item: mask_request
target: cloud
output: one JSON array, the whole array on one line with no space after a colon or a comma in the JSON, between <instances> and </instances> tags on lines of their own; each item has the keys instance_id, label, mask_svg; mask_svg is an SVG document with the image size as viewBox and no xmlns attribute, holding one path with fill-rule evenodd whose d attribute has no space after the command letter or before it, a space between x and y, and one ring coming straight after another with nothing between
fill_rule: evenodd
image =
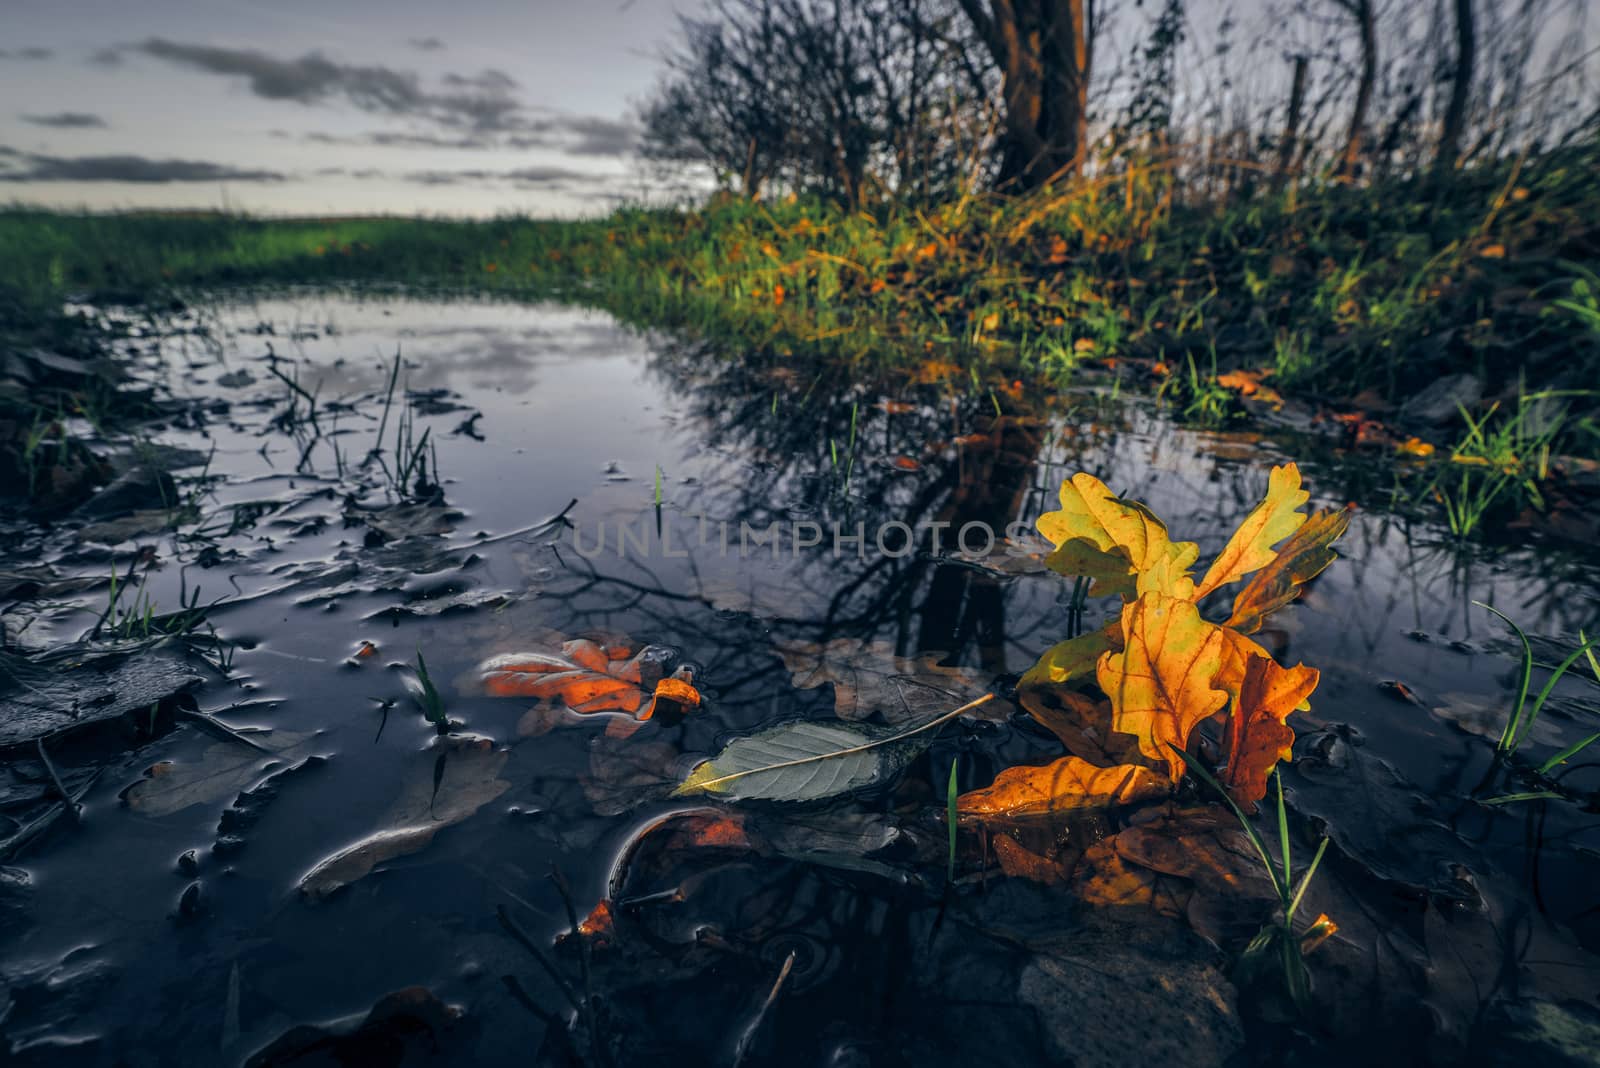
<instances>
[{"instance_id":1,"label":"cloud","mask_svg":"<svg viewBox=\"0 0 1600 1068\"><path fill-rule=\"evenodd\" d=\"M0 49L0 59L11 59L40 61L52 58L55 52L51 49L39 47L25 47L18 49Z\"/></svg>"},{"instance_id":2,"label":"cloud","mask_svg":"<svg viewBox=\"0 0 1600 1068\"><path fill-rule=\"evenodd\" d=\"M67 111L58 113L41 115L23 114L19 116L23 121L39 126L64 129L106 128L107 124L100 116L89 113Z\"/></svg>"},{"instance_id":3,"label":"cloud","mask_svg":"<svg viewBox=\"0 0 1600 1068\"><path fill-rule=\"evenodd\" d=\"M117 182L147 184L230 181L247 182L273 182L285 180L287 176L279 172L235 167L211 162L174 159L156 159L133 155L114 155L75 157L60 157L20 152L0 145L0 155L17 163L0 163L0 182Z\"/></svg>"},{"instance_id":4,"label":"cloud","mask_svg":"<svg viewBox=\"0 0 1600 1068\"><path fill-rule=\"evenodd\" d=\"M510 92L516 84L502 72L490 71L468 76L456 75L447 83L463 92L435 92L424 87L417 73L378 65L354 65L337 62L315 51L292 59L277 58L259 51L184 43L161 38L149 38L131 49L173 64L220 75L243 78L257 97L311 105L342 98L359 109L378 114L424 118L446 126L490 131L514 126L522 105Z\"/></svg>"},{"instance_id":5,"label":"cloud","mask_svg":"<svg viewBox=\"0 0 1600 1068\"><path fill-rule=\"evenodd\" d=\"M444 50L447 46L440 38L433 36L419 38L411 38L407 42L411 47L420 51L428 52Z\"/></svg>"},{"instance_id":6,"label":"cloud","mask_svg":"<svg viewBox=\"0 0 1600 1068\"><path fill-rule=\"evenodd\" d=\"M551 120L552 128L576 137L575 141L563 146L563 150L569 154L583 156L620 156L631 152L638 143L639 129L633 123L590 116L565 116Z\"/></svg>"},{"instance_id":7,"label":"cloud","mask_svg":"<svg viewBox=\"0 0 1600 1068\"><path fill-rule=\"evenodd\" d=\"M522 187L551 187L579 181L589 184L605 183L607 176L556 167L526 167L504 171L492 171L479 169L450 171L432 170L410 172L404 176L407 181L430 186L505 182Z\"/></svg>"},{"instance_id":8,"label":"cloud","mask_svg":"<svg viewBox=\"0 0 1600 1068\"><path fill-rule=\"evenodd\" d=\"M353 136L314 131L299 135L299 140L307 144L464 150L475 151L499 149L559 151L569 155L588 157L626 156L635 147L639 134L638 128L627 122L583 115L546 115L522 121L515 132L493 131L441 134L413 131L375 131ZM286 131L274 130L270 135L283 140L295 136Z\"/></svg>"}]
</instances>

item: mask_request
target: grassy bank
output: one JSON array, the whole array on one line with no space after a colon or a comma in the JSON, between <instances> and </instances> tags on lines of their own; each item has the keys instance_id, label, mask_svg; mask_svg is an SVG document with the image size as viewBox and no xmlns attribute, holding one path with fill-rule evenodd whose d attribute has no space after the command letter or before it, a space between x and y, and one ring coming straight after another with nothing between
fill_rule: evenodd
<instances>
[{"instance_id":1,"label":"grassy bank","mask_svg":"<svg viewBox=\"0 0 1600 1068\"><path fill-rule=\"evenodd\" d=\"M0 293L13 334L77 292L140 300L217 284L387 282L562 299L600 306L633 323L693 328L743 346L825 349L849 360L894 365L936 360L984 374L1058 379L1086 360L1131 360L1198 411L1222 410L1239 368L1283 395L1393 405L1445 373L1471 372L1492 397L1553 391L1578 393L1562 447L1590 454L1600 449L1590 388L1600 367L1600 145L1469 170L1443 190L1420 182L1293 188L1220 204L1194 199L1166 169L1133 167L1060 193L1008 200L979 198L851 213L821 203L717 201L694 213L629 209L592 221L363 219L263 220L221 215L0 213Z\"/></svg>"}]
</instances>

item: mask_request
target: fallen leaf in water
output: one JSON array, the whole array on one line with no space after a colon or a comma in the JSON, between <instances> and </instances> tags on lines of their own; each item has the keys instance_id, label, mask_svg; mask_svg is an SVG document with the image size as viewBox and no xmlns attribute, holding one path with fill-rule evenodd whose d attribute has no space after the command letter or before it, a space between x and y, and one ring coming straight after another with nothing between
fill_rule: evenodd
<instances>
[{"instance_id":1,"label":"fallen leaf in water","mask_svg":"<svg viewBox=\"0 0 1600 1068\"><path fill-rule=\"evenodd\" d=\"M834 688L834 710L839 719L852 721L870 718L875 714L891 725L922 719L973 700L989 690L989 677L975 669L939 665L940 653L925 653L915 657L899 657L888 642L867 642L851 638L835 638L822 645L798 640L776 640L774 646L797 688L812 689L831 683ZM1006 701L996 700L972 711L975 717L999 720L1007 719L1012 709Z\"/></svg>"},{"instance_id":2,"label":"fallen leaf in water","mask_svg":"<svg viewBox=\"0 0 1600 1068\"><path fill-rule=\"evenodd\" d=\"M1111 726L1113 712L1110 702L1059 686L1018 686L1018 702L1040 724L1056 736L1070 753L1103 767L1121 764L1135 764L1143 761L1136 739L1131 735L1116 731Z\"/></svg>"},{"instance_id":3,"label":"fallen leaf in water","mask_svg":"<svg viewBox=\"0 0 1600 1068\"><path fill-rule=\"evenodd\" d=\"M998 864L1004 874L1010 877L1027 879L1044 885L1054 885L1064 881L1068 874L1068 868L1060 862L1030 851L1008 835L1001 833L993 836L990 842Z\"/></svg>"},{"instance_id":4,"label":"fallen leaf in water","mask_svg":"<svg viewBox=\"0 0 1600 1068\"><path fill-rule=\"evenodd\" d=\"M920 470L922 465L916 460L910 457L901 455L892 458L891 463L893 467L899 470L912 472Z\"/></svg>"},{"instance_id":5,"label":"fallen leaf in water","mask_svg":"<svg viewBox=\"0 0 1600 1068\"><path fill-rule=\"evenodd\" d=\"M1098 682L1113 704L1113 729L1136 736L1141 752L1149 759L1166 761L1173 785L1183 777L1185 764L1169 747L1184 748L1195 725L1219 711L1227 703L1227 693L1216 684L1224 657L1221 628L1204 620L1192 602L1151 592L1126 608L1122 618L1124 650L1102 654L1098 670Z\"/></svg>"},{"instance_id":6,"label":"fallen leaf in water","mask_svg":"<svg viewBox=\"0 0 1600 1068\"><path fill-rule=\"evenodd\" d=\"M377 1064L388 1065L410 1064L439 1057L452 1060L465 1053L470 1031L463 1029L460 1041L452 1041L451 1034L464 1015L461 1009L443 1003L427 989L416 985L382 997L359 1024L297 1025L244 1061L246 1068L277 1068L285 1066Z\"/></svg>"},{"instance_id":7,"label":"fallen leaf in water","mask_svg":"<svg viewBox=\"0 0 1600 1068\"><path fill-rule=\"evenodd\" d=\"M1267 777L1280 759L1290 759L1295 732L1285 723L1290 713L1304 706L1320 679L1319 671L1302 665L1283 669L1269 656L1253 655L1248 659L1233 711L1229 715L1226 737L1226 765L1220 780L1237 802L1248 811L1267 794Z\"/></svg>"},{"instance_id":8,"label":"fallen leaf in water","mask_svg":"<svg viewBox=\"0 0 1600 1068\"><path fill-rule=\"evenodd\" d=\"M701 701L687 666L668 673L674 654L664 647L648 646L635 652L628 644L577 639L564 642L559 652L534 651L504 654L482 662L478 670L486 694L498 697L531 697L561 704L574 713L623 712L643 721L651 718L660 699L686 707L697 707Z\"/></svg>"},{"instance_id":9,"label":"fallen leaf in water","mask_svg":"<svg viewBox=\"0 0 1600 1068\"><path fill-rule=\"evenodd\" d=\"M713 759L701 762L672 795L712 794L734 800L812 801L877 784L902 769L919 750L909 745L871 745L887 736L859 727L812 721L795 721L734 740Z\"/></svg>"},{"instance_id":10,"label":"fallen leaf in water","mask_svg":"<svg viewBox=\"0 0 1600 1068\"><path fill-rule=\"evenodd\" d=\"M121 800L132 810L148 817L163 817L199 804L214 804L229 800L252 786L278 765L303 758L309 751L316 732L286 732L280 730L249 735L250 739L270 751L263 752L236 741L216 740L203 749L197 759L184 761L162 761L149 767L142 778L122 791Z\"/></svg>"},{"instance_id":11,"label":"fallen leaf in water","mask_svg":"<svg viewBox=\"0 0 1600 1068\"><path fill-rule=\"evenodd\" d=\"M1109 807L1162 796L1170 791L1170 786L1149 769L1138 765L1096 766L1069 754L1041 767L1021 766L1004 769L990 786L961 795L957 800L957 813L970 816L1024 817L1057 813L1075 809Z\"/></svg>"},{"instance_id":12,"label":"fallen leaf in water","mask_svg":"<svg viewBox=\"0 0 1600 1068\"><path fill-rule=\"evenodd\" d=\"M320 861L300 881L301 892L314 899L322 899L368 874L378 865L393 858L417 852L427 846L439 830L463 821L512 785L498 776L510 753L497 747L490 739L469 736L451 735L438 738L428 750L412 756L400 794L383 820L381 828Z\"/></svg>"}]
</instances>

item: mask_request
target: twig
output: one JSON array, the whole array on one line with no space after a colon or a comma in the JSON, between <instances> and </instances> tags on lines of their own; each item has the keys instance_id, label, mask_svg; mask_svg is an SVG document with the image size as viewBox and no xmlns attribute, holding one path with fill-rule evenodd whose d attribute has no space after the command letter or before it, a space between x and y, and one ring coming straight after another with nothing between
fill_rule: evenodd
<instances>
[{"instance_id":1,"label":"twig","mask_svg":"<svg viewBox=\"0 0 1600 1068\"><path fill-rule=\"evenodd\" d=\"M791 972L796 959L796 950L791 950L785 959L779 974L757 1014L754 1020L741 1037L736 1050L732 1068L738 1068L744 1061Z\"/></svg>"},{"instance_id":2,"label":"twig","mask_svg":"<svg viewBox=\"0 0 1600 1068\"><path fill-rule=\"evenodd\" d=\"M47 753L44 742L44 736L39 736L36 740L36 747L40 758L58 795L69 807L76 819L81 813L81 806L71 796L67 791L59 776L53 763Z\"/></svg>"},{"instance_id":3,"label":"twig","mask_svg":"<svg viewBox=\"0 0 1600 1068\"><path fill-rule=\"evenodd\" d=\"M561 896L569 921L572 936L578 945L581 977L583 985L586 1008L582 1014L584 1023L589 1033L591 1050L596 1064L602 1067L608 1063L603 1050L596 1018L592 980L590 943L581 930L568 883L558 867L552 864L549 877Z\"/></svg>"},{"instance_id":4,"label":"twig","mask_svg":"<svg viewBox=\"0 0 1600 1068\"><path fill-rule=\"evenodd\" d=\"M206 713L200 711L177 708L175 712L176 716L194 722L204 730L214 731L227 740L234 741L266 754L272 755L274 751L249 738L235 729L225 724Z\"/></svg>"},{"instance_id":5,"label":"twig","mask_svg":"<svg viewBox=\"0 0 1600 1068\"><path fill-rule=\"evenodd\" d=\"M582 1014L584 1010L574 990L545 951L510 917L504 906L497 906L497 916L501 924L511 936L532 953L536 959L556 983L561 992L576 1013Z\"/></svg>"}]
</instances>

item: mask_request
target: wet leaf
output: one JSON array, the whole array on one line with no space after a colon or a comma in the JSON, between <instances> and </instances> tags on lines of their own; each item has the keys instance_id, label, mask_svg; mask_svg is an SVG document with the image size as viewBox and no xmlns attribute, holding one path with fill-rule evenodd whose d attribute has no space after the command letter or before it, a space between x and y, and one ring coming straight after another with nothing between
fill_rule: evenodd
<instances>
[{"instance_id":1,"label":"wet leaf","mask_svg":"<svg viewBox=\"0 0 1600 1068\"><path fill-rule=\"evenodd\" d=\"M799 720L732 741L718 756L699 765L673 793L674 797L704 793L735 800L811 801L833 796L879 783L903 768L915 753L905 748L890 746L865 747L877 740L863 728Z\"/></svg>"},{"instance_id":2,"label":"wet leaf","mask_svg":"<svg viewBox=\"0 0 1600 1068\"><path fill-rule=\"evenodd\" d=\"M1207 571L1196 592L1196 597L1201 597L1273 562L1277 556L1273 546L1294 534L1307 519L1299 509L1309 500L1309 493L1301 487L1301 479L1297 466L1291 463L1273 468L1270 473L1268 490L1264 499L1243 521Z\"/></svg>"},{"instance_id":3,"label":"wet leaf","mask_svg":"<svg viewBox=\"0 0 1600 1068\"><path fill-rule=\"evenodd\" d=\"M1117 499L1101 481L1085 473L1078 473L1062 483L1060 494L1062 509L1040 515L1036 528L1057 547L1047 561L1051 569L1066 575L1082 575L1093 579L1089 594L1131 597L1144 588L1160 589L1174 596L1188 597L1194 588L1186 573L1198 557L1198 546L1191 542L1172 543L1164 523L1141 504Z\"/></svg>"},{"instance_id":4,"label":"wet leaf","mask_svg":"<svg viewBox=\"0 0 1600 1068\"><path fill-rule=\"evenodd\" d=\"M182 657L163 651L141 650L129 653L31 658L0 651L0 748L31 742L37 737L80 728L147 710L150 706L199 685L202 680Z\"/></svg>"},{"instance_id":5,"label":"wet leaf","mask_svg":"<svg viewBox=\"0 0 1600 1068\"><path fill-rule=\"evenodd\" d=\"M1042 767L1022 766L1004 769L991 786L961 795L957 801L957 809L962 815L1020 817L1050 814L1077 809L1111 807L1162 796L1169 792L1170 786L1149 769L1138 765L1096 766L1070 754Z\"/></svg>"},{"instance_id":6,"label":"wet leaf","mask_svg":"<svg viewBox=\"0 0 1600 1068\"><path fill-rule=\"evenodd\" d=\"M1236 801L1247 810L1266 795L1268 776L1279 760L1291 758L1294 733L1285 721L1290 713L1304 706L1319 681L1319 671L1301 665L1291 668L1282 668L1270 657L1254 655L1248 659L1238 697L1228 720L1227 739L1227 764L1220 780Z\"/></svg>"},{"instance_id":7,"label":"wet leaf","mask_svg":"<svg viewBox=\"0 0 1600 1068\"><path fill-rule=\"evenodd\" d=\"M482 662L478 670L486 694L499 697L531 697L562 704L574 713L622 712L642 721L652 718L658 700L665 699L686 707L697 707L701 700L686 666L667 672L674 654L664 647L648 646L635 652L624 642L601 643L587 639L565 641L558 652L535 651L505 654Z\"/></svg>"},{"instance_id":8,"label":"wet leaf","mask_svg":"<svg viewBox=\"0 0 1600 1068\"><path fill-rule=\"evenodd\" d=\"M971 668L946 666L937 663L943 654L932 652L913 657L897 657L891 644L838 637L822 645L794 640L775 640L774 645L797 688L808 689L833 684L835 713L840 720L855 721L878 716L891 725L920 721L987 693L989 677ZM1012 712L1009 703L996 700L972 711L974 715L1003 721Z\"/></svg>"},{"instance_id":9,"label":"wet leaf","mask_svg":"<svg viewBox=\"0 0 1600 1068\"><path fill-rule=\"evenodd\" d=\"M432 748L412 761L399 796L377 830L322 860L300 880L300 890L311 898L321 899L369 874L380 863L424 849L440 829L464 821L485 804L500 796L511 784L498 776L510 754L488 739L458 735L438 738Z\"/></svg>"},{"instance_id":10,"label":"wet leaf","mask_svg":"<svg viewBox=\"0 0 1600 1068\"><path fill-rule=\"evenodd\" d=\"M1223 708L1228 694L1216 684L1224 657L1222 629L1203 620L1193 602L1149 592L1124 609L1122 620L1124 647L1121 653L1104 653L1099 663L1098 680L1114 706L1113 728L1136 736L1141 752L1149 759L1166 761L1173 785L1183 778L1184 764L1166 746L1185 747L1194 726Z\"/></svg>"},{"instance_id":11,"label":"wet leaf","mask_svg":"<svg viewBox=\"0 0 1600 1068\"><path fill-rule=\"evenodd\" d=\"M148 817L164 817L196 805L222 803L247 790L271 771L275 765L302 758L309 752L316 732L289 732L278 730L252 738L273 753L267 755L234 741L218 740L207 746L196 759L187 761L161 761L146 770L143 777L122 791L121 800L132 810Z\"/></svg>"},{"instance_id":12,"label":"wet leaf","mask_svg":"<svg viewBox=\"0 0 1600 1068\"><path fill-rule=\"evenodd\" d=\"M1348 528L1352 512L1348 509L1316 513L1304 522L1278 551L1275 559L1262 568L1236 596L1227 626L1247 635L1259 630L1266 616L1292 602L1299 594L1301 587L1322 572L1337 557L1331 546Z\"/></svg>"},{"instance_id":13,"label":"wet leaf","mask_svg":"<svg viewBox=\"0 0 1600 1068\"><path fill-rule=\"evenodd\" d=\"M1060 686L1028 686L1018 688L1018 701L1037 722L1056 736L1070 753L1102 766L1140 763L1144 759L1133 736L1115 731L1111 726L1113 711L1108 699L1091 697Z\"/></svg>"}]
</instances>

